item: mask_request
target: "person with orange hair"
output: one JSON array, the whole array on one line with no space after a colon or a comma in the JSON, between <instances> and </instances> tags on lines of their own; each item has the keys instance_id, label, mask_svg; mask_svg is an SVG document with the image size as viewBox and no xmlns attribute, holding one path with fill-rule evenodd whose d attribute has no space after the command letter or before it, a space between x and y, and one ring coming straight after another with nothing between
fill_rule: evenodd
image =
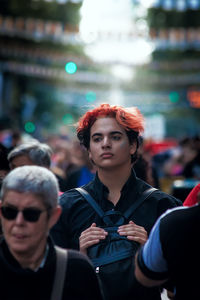
<instances>
[{"instance_id":1,"label":"person with orange hair","mask_svg":"<svg viewBox=\"0 0 200 300\"><path fill-rule=\"evenodd\" d=\"M137 151L139 144L138 140L139 136L144 130L144 117L136 107L129 108L125 108L121 106L112 106L108 104L102 104L99 106L86 112L79 120L77 127L77 136L80 142L88 151L89 157L95 166L96 170L96 176L92 181L82 187L86 191L93 197L95 201L106 214L113 215L116 213L121 216L130 208L133 203L138 201L142 194L152 186L137 177L133 169L133 166L137 159ZM60 199L60 204L63 210L59 220L52 230L51 233L55 243L61 247L78 249L83 253L90 256L88 251L94 246L107 241L109 234L107 230L103 228L103 223L101 218L94 209L85 199L83 195L76 189L71 189L63 194ZM115 234L133 243L137 249L146 242L149 233L155 222L160 215L168 209L181 205L181 202L172 196L160 191L156 191L149 196L147 200L141 203L129 217L121 225L117 226ZM161 299L160 289L154 288L150 290L140 285L134 278L134 254L130 261L129 272L130 276L121 275L119 268L109 275L102 284L103 289L106 299L113 300L125 299L156 300ZM97 267L96 270L101 278L101 268Z\"/></svg>"}]
</instances>

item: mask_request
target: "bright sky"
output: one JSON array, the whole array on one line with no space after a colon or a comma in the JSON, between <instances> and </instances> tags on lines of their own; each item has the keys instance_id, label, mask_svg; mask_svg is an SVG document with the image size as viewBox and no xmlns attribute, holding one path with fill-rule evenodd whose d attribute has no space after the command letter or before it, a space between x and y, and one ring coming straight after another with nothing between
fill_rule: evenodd
<instances>
[{"instance_id":1,"label":"bright sky","mask_svg":"<svg viewBox=\"0 0 200 300\"><path fill-rule=\"evenodd\" d=\"M145 37L140 37L136 36L136 32L140 29L147 33L146 23L142 22L134 24L134 16L135 12L133 8L131 0L84 0L81 11L82 19L80 25L81 36L86 43L86 51L95 61L102 62L116 62L116 61L127 64L140 64L146 62L149 58L152 51L152 46L147 41ZM141 0L145 5L149 4L152 0ZM143 8L139 13L144 13L144 5ZM131 33L133 35L127 35ZM121 38L118 38L120 34Z\"/></svg>"},{"instance_id":2,"label":"bright sky","mask_svg":"<svg viewBox=\"0 0 200 300\"><path fill-rule=\"evenodd\" d=\"M129 0L84 0L81 11L83 18L81 26L82 26L82 30L92 31L107 30L119 31L127 30L131 28L131 21L130 23L131 15L131 11L130 9L131 1ZM117 20L121 20L118 23Z\"/></svg>"}]
</instances>

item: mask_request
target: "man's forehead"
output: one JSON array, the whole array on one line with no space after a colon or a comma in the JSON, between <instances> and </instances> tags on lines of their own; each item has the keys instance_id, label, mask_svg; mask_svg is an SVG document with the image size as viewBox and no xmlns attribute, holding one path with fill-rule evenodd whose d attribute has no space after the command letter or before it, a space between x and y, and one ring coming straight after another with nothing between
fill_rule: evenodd
<instances>
[{"instance_id":1,"label":"man's forehead","mask_svg":"<svg viewBox=\"0 0 200 300\"><path fill-rule=\"evenodd\" d=\"M4 203L8 203L10 204L22 206L24 205L28 206L31 205L42 204L42 201L40 197L30 192L21 192L13 190L8 190L5 195L3 201Z\"/></svg>"}]
</instances>

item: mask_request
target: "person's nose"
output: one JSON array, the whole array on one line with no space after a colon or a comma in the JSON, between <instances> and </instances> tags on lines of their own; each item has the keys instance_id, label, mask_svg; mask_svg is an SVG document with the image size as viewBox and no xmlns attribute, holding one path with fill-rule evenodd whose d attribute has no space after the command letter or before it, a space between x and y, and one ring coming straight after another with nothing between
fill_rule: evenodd
<instances>
[{"instance_id":1,"label":"person's nose","mask_svg":"<svg viewBox=\"0 0 200 300\"><path fill-rule=\"evenodd\" d=\"M18 224L24 223L23 211L22 213L22 211L18 211L18 213L15 220L15 223Z\"/></svg>"},{"instance_id":2,"label":"person's nose","mask_svg":"<svg viewBox=\"0 0 200 300\"><path fill-rule=\"evenodd\" d=\"M104 136L103 141L102 147L105 148L110 148L111 147L111 143L109 137L105 137Z\"/></svg>"}]
</instances>

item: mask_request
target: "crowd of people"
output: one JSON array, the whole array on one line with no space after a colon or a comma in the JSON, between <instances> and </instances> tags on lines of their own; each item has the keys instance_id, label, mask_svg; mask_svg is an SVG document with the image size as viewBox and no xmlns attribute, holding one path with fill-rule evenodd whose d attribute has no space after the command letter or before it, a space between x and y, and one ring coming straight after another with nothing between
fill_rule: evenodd
<instances>
[{"instance_id":1,"label":"crowd of people","mask_svg":"<svg viewBox=\"0 0 200 300\"><path fill-rule=\"evenodd\" d=\"M77 127L77 136L72 139L67 136L51 136L44 141L32 139L23 142L23 137L15 132L11 134L9 142L0 135L0 164L1 198L0 206L1 226L0 258L3 299L39 299L44 300L75 299L94 299L117 300L123 299L146 300L160 300L163 289L167 289L169 297L176 299L195 299L198 285L195 278L194 266L199 264L197 256L199 248L192 241L198 234L198 216L200 192L200 184L193 187L185 199L180 199L162 189L162 179L168 177L200 180L200 138L194 137L179 141L176 146L153 155L142 136L144 129L144 118L136 107L128 108L106 104L101 105L86 112L79 120ZM102 252L105 257L105 249L109 249L108 257L113 255L113 247L117 247L114 262L95 265ZM127 242L132 246L129 254L121 259L118 248L129 247ZM94 201L94 205L85 199L85 194ZM13 288L7 291L6 280ZM58 266L60 252L62 253L61 264ZM55 284L57 277L63 284ZM82 187L82 193L77 187ZM112 247L108 248L114 240ZM190 278L187 283L188 273ZM95 248L96 254L93 258Z\"/></svg>"}]
</instances>

